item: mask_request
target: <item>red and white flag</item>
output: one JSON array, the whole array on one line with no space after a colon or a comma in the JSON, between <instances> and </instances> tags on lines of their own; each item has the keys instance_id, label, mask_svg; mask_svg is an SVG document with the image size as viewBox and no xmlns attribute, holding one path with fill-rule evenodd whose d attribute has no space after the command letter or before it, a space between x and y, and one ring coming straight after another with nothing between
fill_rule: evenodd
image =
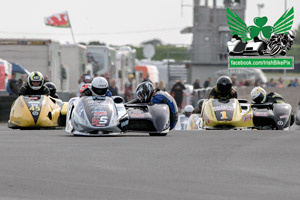
<instances>
[{"instance_id":1,"label":"red and white flag","mask_svg":"<svg viewBox=\"0 0 300 200\"><path fill-rule=\"evenodd\" d=\"M68 13L66 12L62 12L64 13L55 14L49 17L45 17L44 19L45 25L50 26L58 27L63 28L70 28L71 26L70 21L68 15Z\"/></svg>"}]
</instances>

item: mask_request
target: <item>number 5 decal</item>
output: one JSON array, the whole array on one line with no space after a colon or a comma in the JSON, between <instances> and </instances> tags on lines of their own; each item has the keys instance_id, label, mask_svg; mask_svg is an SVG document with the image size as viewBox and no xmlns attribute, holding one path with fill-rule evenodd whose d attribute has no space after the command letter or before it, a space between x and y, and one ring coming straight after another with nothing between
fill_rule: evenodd
<instances>
[{"instance_id":1,"label":"number 5 decal","mask_svg":"<svg viewBox=\"0 0 300 200\"><path fill-rule=\"evenodd\" d=\"M221 115L221 119L228 119L226 111L221 111L223 112L220 112L222 116Z\"/></svg>"},{"instance_id":2,"label":"number 5 decal","mask_svg":"<svg viewBox=\"0 0 300 200\"><path fill-rule=\"evenodd\" d=\"M106 116L100 116L102 117L98 116L96 118L95 116L92 120L92 125L97 126L104 126L104 124L106 124L108 120L108 117Z\"/></svg>"},{"instance_id":3,"label":"number 5 decal","mask_svg":"<svg viewBox=\"0 0 300 200\"><path fill-rule=\"evenodd\" d=\"M106 124L107 123L108 117L106 116L102 116L101 115L99 124Z\"/></svg>"}]
</instances>

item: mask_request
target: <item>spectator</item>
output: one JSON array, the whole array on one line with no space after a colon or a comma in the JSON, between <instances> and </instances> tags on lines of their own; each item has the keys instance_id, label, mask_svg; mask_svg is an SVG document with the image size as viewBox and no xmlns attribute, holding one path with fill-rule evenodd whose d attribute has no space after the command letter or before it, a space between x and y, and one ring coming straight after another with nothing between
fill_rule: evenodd
<instances>
[{"instance_id":1,"label":"spectator","mask_svg":"<svg viewBox=\"0 0 300 200\"><path fill-rule=\"evenodd\" d=\"M172 93L174 94L174 98L178 107L179 111L181 111L181 106L183 98L183 90L185 90L186 89L183 83L179 80L174 84L174 85L171 90L171 94Z\"/></svg>"},{"instance_id":2,"label":"spectator","mask_svg":"<svg viewBox=\"0 0 300 200\"><path fill-rule=\"evenodd\" d=\"M299 87L299 82L297 78L296 77L294 81L291 80L291 84L290 87Z\"/></svg>"},{"instance_id":3,"label":"spectator","mask_svg":"<svg viewBox=\"0 0 300 200\"><path fill-rule=\"evenodd\" d=\"M81 84L83 82L84 78L85 75L87 75L83 73L80 77L78 81L78 84Z\"/></svg>"},{"instance_id":4,"label":"spectator","mask_svg":"<svg viewBox=\"0 0 300 200\"><path fill-rule=\"evenodd\" d=\"M274 78L271 78L269 83L268 87L276 87L277 85L275 81L274 82Z\"/></svg>"},{"instance_id":5,"label":"spectator","mask_svg":"<svg viewBox=\"0 0 300 200\"><path fill-rule=\"evenodd\" d=\"M162 81L159 81L157 89L157 91L166 91L166 89L164 81L160 80Z\"/></svg>"},{"instance_id":6,"label":"spectator","mask_svg":"<svg viewBox=\"0 0 300 200\"><path fill-rule=\"evenodd\" d=\"M79 97L80 97L80 89L83 85L87 83L91 83L92 79L91 76L87 75L83 76L82 82L79 84L76 96Z\"/></svg>"},{"instance_id":7,"label":"spectator","mask_svg":"<svg viewBox=\"0 0 300 200\"><path fill-rule=\"evenodd\" d=\"M239 83L239 85L242 86L240 87L245 86L245 82L244 79L241 79Z\"/></svg>"},{"instance_id":8,"label":"spectator","mask_svg":"<svg viewBox=\"0 0 300 200\"><path fill-rule=\"evenodd\" d=\"M50 76L46 75L44 77L44 83L49 82L50 82L49 77Z\"/></svg>"},{"instance_id":9,"label":"spectator","mask_svg":"<svg viewBox=\"0 0 300 200\"><path fill-rule=\"evenodd\" d=\"M233 86L237 86L237 81L236 74L232 74L232 77L231 78Z\"/></svg>"},{"instance_id":10,"label":"spectator","mask_svg":"<svg viewBox=\"0 0 300 200\"><path fill-rule=\"evenodd\" d=\"M26 83L27 81L27 74L22 74L21 79L19 79L19 83L18 83L20 87Z\"/></svg>"},{"instance_id":11,"label":"spectator","mask_svg":"<svg viewBox=\"0 0 300 200\"><path fill-rule=\"evenodd\" d=\"M281 88L284 87L283 82L283 80L281 76L278 80L278 82L277 87Z\"/></svg>"},{"instance_id":12,"label":"spectator","mask_svg":"<svg viewBox=\"0 0 300 200\"><path fill-rule=\"evenodd\" d=\"M276 83L273 78L271 78L269 83L268 86L269 87L276 87L277 84Z\"/></svg>"},{"instance_id":13,"label":"spectator","mask_svg":"<svg viewBox=\"0 0 300 200\"><path fill-rule=\"evenodd\" d=\"M116 80L114 79L112 79L110 83L109 90L112 94L112 96L118 96L119 94L118 93L118 89L116 85Z\"/></svg>"},{"instance_id":14,"label":"spectator","mask_svg":"<svg viewBox=\"0 0 300 200\"><path fill-rule=\"evenodd\" d=\"M206 88L212 86L210 85L211 83L211 77L208 77L208 78L204 83L203 87Z\"/></svg>"},{"instance_id":15,"label":"spectator","mask_svg":"<svg viewBox=\"0 0 300 200\"><path fill-rule=\"evenodd\" d=\"M200 89L201 88L200 83L200 79L198 78L196 78L195 82L193 84L193 89L195 90L196 89Z\"/></svg>"},{"instance_id":16,"label":"spectator","mask_svg":"<svg viewBox=\"0 0 300 200\"><path fill-rule=\"evenodd\" d=\"M299 82L298 78L295 78L296 87L299 87Z\"/></svg>"},{"instance_id":17,"label":"spectator","mask_svg":"<svg viewBox=\"0 0 300 200\"><path fill-rule=\"evenodd\" d=\"M250 81L248 80L246 80L244 84L244 86L248 87L249 85L250 87Z\"/></svg>"},{"instance_id":18,"label":"spectator","mask_svg":"<svg viewBox=\"0 0 300 200\"><path fill-rule=\"evenodd\" d=\"M152 83L152 81L148 78L150 77L149 73L146 73L146 75L145 80L144 78L142 82L144 82L148 81Z\"/></svg>"},{"instance_id":19,"label":"spectator","mask_svg":"<svg viewBox=\"0 0 300 200\"><path fill-rule=\"evenodd\" d=\"M133 74L129 74L128 78L128 82L125 83L125 94L124 99L125 97L125 102L127 102L134 99L133 89L134 90L133 86L134 88L133 84L134 76Z\"/></svg>"},{"instance_id":20,"label":"spectator","mask_svg":"<svg viewBox=\"0 0 300 200\"><path fill-rule=\"evenodd\" d=\"M255 85L256 87L259 86L263 85L262 84L262 82L260 78L258 78L257 80L256 78Z\"/></svg>"},{"instance_id":21,"label":"spectator","mask_svg":"<svg viewBox=\"0 0 300 200\"><path fill-rule=\"evenodd\" d=\"M18 95L19 85L17 80L16 79L16 74L13 72L12 71L11 79L8 80L7 84L7 88L6 88L8 93L9 93L10 96L14 95Z\"/></svg>"},{"instance_id":22,"label":"spectator","mask_svg":"<svg viewBox=\"0 0 300 200\"><path fill-rule=\"evenodd\" d=\"M110 82L110 74L111 73L107 72L105 73L104 73L102 77L104 77L108 82L109 84Z\"/></svg>"},{"instance_id":23,"label":"spectator","mask_svg":"<svg viewBox=\"0 0 300 200\"><path fill-rule=\"evenodd\" d=\"M288 87L292 87L293 81L291 78L289 85L288 83Z\"/></svg>"},{"instance_id":24,"label":"spectator","mask_svg":"<svg viewBox=\"0 0 300 200\"><path fill-rule=\"evenodd\" d=\"M158 89L158 82L155 82L154 88L157 89Z\"/></svg>"}]
</instances>

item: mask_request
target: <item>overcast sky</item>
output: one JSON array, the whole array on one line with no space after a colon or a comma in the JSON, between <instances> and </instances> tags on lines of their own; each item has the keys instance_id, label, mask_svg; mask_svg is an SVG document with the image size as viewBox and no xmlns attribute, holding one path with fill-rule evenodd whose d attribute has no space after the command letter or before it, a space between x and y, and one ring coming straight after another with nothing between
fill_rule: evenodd
<instances>
[{"instance_id":1,"label":"overcast sky","mask_svg":"<svg viewBox=\"0 0 300 200\"><path fill-rule=\"evenodd\" d=\"M78 0L52 0L48 1L40 0L1 0L0 25L0 37L5 38L50 38L60 41L61 43L72 42L71 34L69 29L55 28L44 25L44 17L64 11L68 10L76 40L77 42L82 41L86 42L94 40L116 45L131 44L137 45L146 40L157 38L161 39L165 43L186 44L190 44L192 40L192 34L180 34L180 30L187 26L192 26L193 11L192 7L184 7L181 14L181 0ZM261 16L266 16L269 18L268 25L272 25L284 12L284 0L248 0L247 4L246 21L247 25L253 25L253 18L258 15L257 3L264 3L265 5L261 12ZM287 0L288 9L294 5L295 11L294 29L300 22L300 17L296 14L300 13L300 0ZM193 0L183 0L183 4L192 5Z\"/></svg>"}]
</instances>

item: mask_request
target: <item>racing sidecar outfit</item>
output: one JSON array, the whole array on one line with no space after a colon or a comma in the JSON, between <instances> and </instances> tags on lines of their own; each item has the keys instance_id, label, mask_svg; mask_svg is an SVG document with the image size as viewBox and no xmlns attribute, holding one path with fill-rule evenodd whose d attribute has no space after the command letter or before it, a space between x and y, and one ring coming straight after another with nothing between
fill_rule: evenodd
<instances>
[{"instance_id":1,"label":"racing sidecar outfit","mask_svg":"<svg viewBox=\"0 0 300 200\"><path fill-rule=\"evenodd\" d=\"M272 103L286 103L282 96L280 94L273 92L269 92L271 93L268 93L266 97L266 101L264 102L269 103L267 102ZM295 120L293 110L291 113L291 125L293 125Z\"/></svg>"},{"instance_id":2,"label":"racing sidecar outfit","mask_svg":"<svg viewBox=\"0 0 300 200\"><path fill-rule=\"evenodd\" d=\"M170 130L172 130L175 126L178 120L178 110L177 105L174 99L171 95L164 91L158 91L154 93L154 95L151 100L150 103L157 104L166 104L169 106L170 112ZM138 104L142 102L138 99L135 99L130 101L129 100L128 104Z\"/></svg>"}]
</instances>

